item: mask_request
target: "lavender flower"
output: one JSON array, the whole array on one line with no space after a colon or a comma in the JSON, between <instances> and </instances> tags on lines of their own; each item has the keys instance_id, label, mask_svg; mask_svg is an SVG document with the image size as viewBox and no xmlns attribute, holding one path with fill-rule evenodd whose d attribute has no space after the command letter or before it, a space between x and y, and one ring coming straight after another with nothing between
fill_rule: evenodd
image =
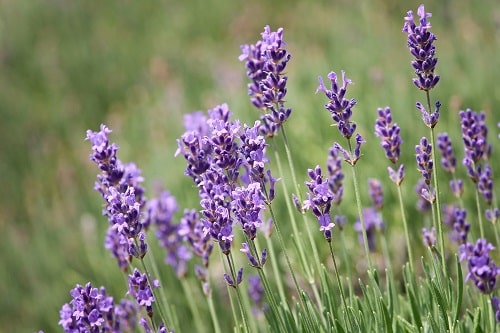
<instances>
[{"instance_id":1,"label":"lavender flower","mask_svg":"<svg viewBox=\"0 0 500 333\"><path fill-rule=\"evenodd\" d=\"M422 177L427 185L430 185L433 165L433 161L431 156L432 146L425 137L422 137L419 145L417 145L415 149L416 153L416 158L418 169L422 176Z\"/></svg>"},{"instance_id":2,"label":"lavender flower","mask_svg":"<svg viewBox=\"0 0 500 333\"><path fill-rule=\"evenodd\" d=\"M155 280L153 286L150 285L147 275L144 273L143 275L136 267L131 275L130 273L128 282L129 286L128 293L136 300L138 305L146 309L146 312L151 319L153 315L153 309L152 305L155 301L155 299L151 288L154 287L155 288L159 287L157 279Z\"/></svg>"},{"instance_id":3,"label":"lavender flower","mask_svg":"<svg viewBox=\"0 0 500 333\"><path fill-rule=\"evenodd\" d=\"M240 268L238 271L236 276L234 280L229 274L224 273L224 279L228 285L234 288L237 288L240 283L241 285L241 283L243 279L243 268Z\"/></svg>"},{"instance_id":4,"label":"lavender flower","mask_svg":"<svg viewBox=\"0 0 500 333\"><path fill-rule=\"evenodd\" d=\"M427 247L431 247L435 246L436 242L435 229L433 228L429 229L423 228L422 230L422 234L424 242L424 243Z\"/></svg>"},{"instance_id":5,"label":"lavender flower","mask_svg":"<svg viewBox=\"0 0 500 333\"><path fill-rule=\"evenodd\" d=\"M113 297L108 296L104 287L94 289L89 281L85 286L77 285L70 293L73 299L68 303L64 304L60 311L60 319L59 323L63 328L65 332L120 332L124 329L131 327L135 327L135 317L137 312L135 308L130 306L128 302L123 302L118 305L114 304Z\"/></svg>"},{"instance_id":6,"label":"lavender flower","mask_svg":"<svg viewBox=\"0 0 500 333\"><path fill-rule=\"evenodd\" d=\"M460 257L460 261L467 260L468 263L469 272L466 277L466 280L471 280L482 293L487 294L491 293L495 289L497 275L500 275L500 268L496 266L489 253L496 248L490 243L488 243L486 239L478 239L475 245L470 243L462 244L459 249Z\"/></svg>"},{"instance_id":7,"label":"lavender flower","mask_svg":"<svg viewBox=\"0 0 500 333\"><path fill-rule=\"evenodd\" d=\"M492 223L492 224L496 224L500 217L500 211L498 208L495 208L491 209L486 209L485 214L486 219Z\"/></svg>"},{"instance_id":8,"label":"lavender flower","mask_svg":"<svg viewBox=\"0 0 500 333\"><path fill-rule=\"evenodd\" d=\"M341 134L348 139L352 136L356 128L356 124L351 121L352 113L352 108L357 104L355 99L348 100L345 97L348 85L352 83L351 80L346 77L344 71L342 71L342 85L340 88L337 79L337 74L334 72L329 72L328 77L331 83L331 89L327 89L321 77L318 78L319 84L316 93L321 90L325 94L329 101L324 107L329 111Z\"/></svg>"},{"instance_id":9,"label":"lavender flower","mask_svg":"<svg viewBox=\"0 0 500 333\"><path fill-rule=\"evenodd\" d=\"M201 258L202 260L203 267L208 267L209 261L209 257L213 249L213 243L210 243L210 235L204 232L204 225L200 218L198 213L194 210L185 210L183 216L180 221L178 229L178 234L186 240L190 246L194 254Z\"/></svg>"},{"instance_id":10,"label":"lavender flower","mask_svg":"<svg viewBox=\"0 0 500 333\"><path fill-rule=\"evenodd\" d=\"M456 158L453 152L452 142L449 137L448 133L442 133L437 136L437 146L441 154L441 162L443 167L447 172L454 173L456 166Z\"/></svg>"},{"instance_id":11,"label":"lavender flower","mask_svg":"<svg viewBox=\"0 0 500 333\"><path fill-rule=\"evenodd\" d=\"M283 39L283 29L279 28L276 32L271 31L270 27L266 26L262 34L262 39L255 44L245 45L241 46L242 53L239 57L239 61L245 61L245 66L247 69L247 76L253 81L248 86L248 93L251 97L252 104L260 109L266 109L271 111L261 117L263 123L261 130L265 135L271 137L275 135L282 124L288 119L291 114L291 109L284 108L284 99L287 92L286 86L287 78L283 73L291 56L285 48L286 44Z\"/></svg>"},{"instance_id":12,"label":"lavender flower","mask_svg":"<svg viewBox=\"0 0 500 333\"><path fill-rule=\"evenodd\" d=\"M414 84L421 90L428 91L436 86L440 78L439 76L434 74L434 71L438 60L435 56L435 47L433 44L436 39L435 35L429 31L431 27L430 23L428 19L433 14L425 12L424 5L420 5L418 9L417 14L420 18L418 27L415 22L414 19L413 11L408 11L405 20L403 31L407 33L408 37L408 45L410 52L414 58L411 64L415 70L417 77L413 79Z\"/></svg>"},{"instance_id":13,"label":"lavender flower","mask_svg":"<svg viewBox=\"0 0 500 333\"><path fill-rule=\"evenodd\" d=\"M370 252L375 250L376 231L380 231L385 228L385 224L380 213L373 207L363 209L363 217L366 230L368 245ZM354 228L359 234L358 240L362 244L364 243L363 234L363 226L359 217L354 224Z\"/></svg>"},{"instance_id":14,"label":"lavender flower","mask_svg":"<svg viewBox=\"0 0 500 333\"><path fill-rule=\"evenodd\" d=\"M231 206L232 211L237 220L241 223L242 228L247 237L251 240L255 239L257 230L262 224L262 212L266 207L262 193L260 183L252 183L245 187L238 187L232 191L231 196L232 199Z\"/></svg>"},{"instance_id":15,"label":"lavender flower","mask_svg":"<svg viewBox=\"0 0 500 333\"><path fill-rule=\"evenodd\" d=\"M331 230L334 226L334 222L331 222L330 211L332 202L334 198L334 194L330 189L328 180L323 178L321 168L317 165L315 169L309 169L308 172L311 181L305 183L309 190L307 194L308 198L303 204L303 209L306 210L311 209L313 213L316 217L320 225L320 231L324 231L325 239L329 242L331 242L332 235Z\"/></svg>"},{"instance_id":16,"label":"lavender flower","mask_svg":"<svg viewBox=\"0 0 500 333\"><path fill-rule=\"evenodd\" d=\"M147 204L146 211L145 223L154 225L156 230L156 236L161 246L166 249L167 253L165 261L168 265L172 266L179 278L185 276L187 269L187 262L191 259L192 255L183 243L183 238L179 231L179 224L173 224L173 216L178 209L177 200L167 191L161 191L160 195L156 198L151 199Z\"/></svg>"},{"instance_id":17,"label":"lavender flower","mask_svg":"<svg viewBox=\"0 0 500 333\"><path fill-rule=\"evenodd\" d=\"M373 207L378 211L382 210L383 204L383 192L382 185L380 181L375 179L368 179L369 195L372 202Z\"/></svg>"},{"instance_id":18,"label":"lavender flower","mask_svg":"<svg viewBox=\"0 0 500 333\"><path fill-rule=\"evenodd\" d=\"M500 299L497 297L493 297L491 300L491 305L492 303L493 310L495 313L495 317L497 322L500 322Z\"/></svg>"},{"instance_id":19,"label":"lavender flower","mask_svg":"<svg viewBox=\"0 0 500 333\"><path fill-rule=\"evenodd\" d=\"M465 159L470 160L474 164L478 163L481 159L487 160L491 155L492 146L487 141L488 130L485 121L485 112L476 112L470 109L466 109L459 112L461 123L462 136L465 152Z\"/></svg>"},{"instance_id":20,"label":"lavender flower","mask_svg":"<svg viewBox=\"0 0 500 333\"><path fill-rule=\"evenodd\" d=\"M255 258L252 254L250 249L248 243L242 243L242 247L244 247L239 251L246 254L248 259L251 266L257 268L262 268L267 260L267 250L265 249L262 251L260 261L259 258Z\"/></svg>"},{"instance_id":21,"label":"lavender flower","mask_svg":"<svg viewBox=\"0 0 500 333\"><path fill-rule=\"evenodd\" d=\"M452 233L452 239L459 243L460 244L465 244L467 241L467 237L470 230L470 224L465 220L466 218L467 213L465 209L459 209L458 206L455 210L455 220L453 224L453 227L454 233Z\"/></svg>"},{"instance_id":22,"label":"lavender flower","mask_svg":"<svg viewBox=\"0 0 500 333\"><path fill-rule=\"evenodd\" d=\"M483 197L488 205L492 204L493 196L493 177L492 170L489 164L485 163L483 168L480 164L476 170L477 170L479 177L477 184L477 188L479 192L483 195Z\"/></svg>"},{"instance_id":23,"label":"lavender flower","mask_svg":"<svg viewBox=\"0 0 500 333\"><path fill-rule=\"evenodd\" d=\"M440 115L440 110L441 104L438 100L435 104L435 109L434 111L430 110L426 110L424 106L419 102L416 103L416 105L417 109L419 109L421 113L422 119L425 125L430 128L434 128L438 122Z\"/></svg>"},{"instance_id":24,"label":"lavender flower","mask_svg":"<svg viewBox=\"0 0 500 333\"><path fill-rule=\"evenodd\" d=\"M392 163L396 163L400 156L400 148L402 141L400 134L400 128L397 124L392 122L392 117L390 107L384 108L386 109L378 108L378 117L375 124L375 135L381 138L381 144L382 148L384 148L386 156Z\"/></svg>"},{"instance_id":25,"label":"lavender flower","mask_svg":"<svg viewBox=\"0 0 500 333\"><path fill-rule=\"evenodd\" d=\"M428 212L430 211L432 207L431 205L433 201L430 201L424 198L423 193L429 192L429 187L421 177L416 185L415 184L414 190L418 197L418 202L417 200L416 208L421 212Z\"/></svg>"},{"instance_id":26,"label":"lavender flower","mask_svg":"<svg viewBox=\"0 0 500 333\"><path fill-rule=\"evenodd\" d=\"M449 182L449 186L456 198L460 198L462 196L463 192L463 181L460 179L454 179Z\"/></svg>"},{"instance_id":27,"label":"lavender flower","mask_svg":"<svg viewBox=\"0 0 500 333\"><path fill-rule=\"evenodd\" d=\"M391 167L387 167L388 172L391 180L393 182L397 185L401 185L401 184L404 179L405 174L404 171L404 164L401 164L397 170L396 170Z\"/></svg>"},{"instance_id":28,"label":"lavender flower","mask_svg":"<svg viewBox=\"0 0 500 333\"><path fill-rule=\"evenodd\" d=\"M105 248L111 251L113 257L117 260L119 268L123 271L127 271L130 257L128 250L128 239L121 233L115 228L108 228L105 239Z\"/></svg>"},{"instance_id":29,"label":"lavender flower","mask_svg":"<svg viewBox=\"0 0 500 333\"><path fill-rule=\"evenodd\" d=\"M362 136L358 133L357 135L356 133L356 144L353 152L352 153L343 148L339 143L335 142L334 143L334 148L339 151L343 153L344 160L352 166L354 166L357 162L361 156L361 145L366 142Z\"/></svg>"},{"instance_id":30,"label":"lavender flower","mask_svg":"<svg viewBox=\"0 0 500 333\"><path fill-rule=\"evenodd\" d=\"M248 276L248 294L254 303L253 311L255 313L263 309L264 295L264 288L261 281L259 276L257 275L250 275L252 276Z\"/></svg>"},{"instance_id":31,"label":"lavender flower","mask_svg":"<svg viewBox=\"0 0 500 333\"><path fill-rule=\"evenodd\" d=\"M340 156L340 152L337 146L333 145L329 150L329 155L327 161L328 181L329 187L333 194L334 195L333 204L338 205L341 203L343 194L343 185L344 175L342 171L342 166L341 164L342 160Z\"/></svg>"}]
</instances>

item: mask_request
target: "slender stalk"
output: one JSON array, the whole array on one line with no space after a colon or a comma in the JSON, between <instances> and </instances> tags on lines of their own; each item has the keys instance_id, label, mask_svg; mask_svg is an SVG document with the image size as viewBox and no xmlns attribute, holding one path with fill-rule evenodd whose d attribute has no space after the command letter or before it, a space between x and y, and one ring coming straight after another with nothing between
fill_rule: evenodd
<instances>
[{"instance_id":1,"label":"slender stalk","mask_svg":"<svg viewBox=\"0 0 500 333\"><path fill-rule=\"evenodd\" d=\"M368 243L368 239L366 230L366 226L363 215L359 187L355 167L354 165L351 165L355 194L357 207L359 218L361 222L362 228L362 235L364 244L365 252L367 256L368 264L370 271L374 270L369 249ZM352 152L350 141L349 141L349 150Z\"/></svg>"},{"instance_id":2,"label":"slender stalk","mask_svg":"<svg viewBox=\"0 0 500 333\"><path fill-rule=\"evenodd\" d=\"M349 261L345 242L345 237L343 232L341 230L340 235L341 245L344 263L346 269L348 285L349 293L349 298L351 303L353 302L353 298L354 294L352 285L351 281L352 277L352 273L350 263L350 259Z\"/></svg>"},{"instance_id":3,"label":"slender stalk","mask_svg":"<svg viewBox=\"0 0 500 333\"><path fill-rule=\"evenodd\" d=\"M183 291L186 296L187 301L192 314L193 318L201 318L198 308L195 303L195 297L194 297L192 292L191 287L188 283L187 279L183 278L180 278ZM202 324L201 320L195 320L194 322L197 332L206 332L206 326L202 326Z\"/></svg>"},{"instance_id":4,"label":"slender stalk","mask_svg":"<svg viewBox=\"0 0 500 333\"><path fill-rule=\"evenodd\" d=\"M435 222L438 235L439 248L441 253L443 273L447 276L446 271L446 262L445 249L444 236L442 228L441 205L440 197L440 193L439 182L436 164L437 159L436 154L436 141L434 132L434 128L430 128L430 132L432 148L431 150L432 158L433 162L434 160L433 175L434 186L436 193L436 199L435 203L436 209L436 215L437 219ZM430 95L429 91L426 91L427 105L429 112L431 112L431 108Z\"/></svg>"},{"instance_id":5,"label":"slender stalk","mask_svg":"<svg viewBox=\"0 0 500 333\"><path fill-rule=\"evenodd\" d=\"M207 300L209 308L209 311L213 322L214 330L215 333L222 333L221 329L219 324L218 317L217 313L216 313L213 301L212 295L211 292L208 296L207 294Z\"/></svg>"},{"instance_id":6,"label":"slender stalk","mask_svg":"<svg viewBox=\"0 0 500 333\"><path fill-rule=\"evenodd\" d=\"M331 242L329 242L329 247L331 256L334 266L335 274L339 288L341 296L341 299L344 307L344 311L345 311L352 329L354 328L354 324L353 324L351 316L350 311L348 311L348 305L340 278L333 249Z\"/></svg>"},{"instance_id":7,"label":"slender stalk","mask_svg":"<svg viewBox=\"0 0 500 333\"><path fill-rule=\"evenodd\" d=\"M485 238L485 234L484 231L482 214L481 209L480 199L479 195L479 191L480 190L476 189L475 194L476 207L477 211L477 215L480 232L480 238Z\"/></svg>"},{"instance_id":8,"label":"slender stalk","mask_svg":"<svg viewBox=\"0 0 500 333\"><path fill-rule=\"evenodd\" d=\"M401 186L397 184L397 189L398 193L399 203L402 216L404 231L408 254L409 264L411 272L415 272L413 264L413 252L410 240L408 225L406 217L402 192Z\"/></svg>"}]
</instances>

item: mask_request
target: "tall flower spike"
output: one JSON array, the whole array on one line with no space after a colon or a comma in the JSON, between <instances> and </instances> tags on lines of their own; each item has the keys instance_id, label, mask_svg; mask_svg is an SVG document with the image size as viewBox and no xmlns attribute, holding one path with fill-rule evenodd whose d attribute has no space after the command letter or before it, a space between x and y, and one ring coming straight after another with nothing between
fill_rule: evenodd
<instances>
[{"instance_id":1,"label":"tall flower spike","mask_svg":"<svg viewBox=\"0 0 500 333\"><path fill-rule=\"evenodd\" d=\"M422 177L427 185L430 185L433 166L433 162L431 154L432 150L432 146L425 137L422 137L419 145L417 145L415 149L416 153L416 160L419 172L421 173Z\"/></svg>"},{"instance_id":2,"label":"tall flower spike","mask_svg":"<svg viewBox=\"0 0 500 333\"><path fill-rule=\"evenodd\" d=\"M466 260L468 261L469 272L466 277L466 280L471 280L482 293L486 294L490 294L495 288L497 276L500 274L500 267L496 266L493 260L490 256L490 252L496 248L490 243L488 243L486 239L478 239L476 244L467 243L462 245L459 247L460 259L461 261Z\"/></svg>"},{"instance_id":3,"label":"tall flower spike","mask_svg":"<svg viewBox=\"0 0 500 333\"><path fill-rule=\"evenodd\" d=\"M415 58L411 63L415 71L417 77L413 79L414 84L421 90L428 91L433 88L439 81L440 77L434 74L435 68L438 60L435 56L435 47L433 43L437 39L434 34L430 32L431 25L428 19L433 14L425 12L424 5L420 5L416 14L419 16L419 25L416 25L413 11L408 11L405 20L403 31L407 33L408 37L407 41L410 53Z\"/></svg>"},{"instance_id":4,"label":"tall flower spike","mask_svg":"<svg viewBox=\"0 0 500 333\"><path fill-rule=\"evenodd\" d=\"M271 137L275 135L282 124L288 119L291 114L292 110L284 107L284 99L287 92L286 84L288 78L284 75L284 71L291 56L285 48L286 44L283 39L283 28L279 28L276 32L271 31L270 26L266 26L262 35L262 39L255 44L241 46L242 53L239 57L239 61L245 61L245 66L247 69L247 76L253 81L248 86L248 93L251 97L252 104L258 108L268 110L269 112L261 116L262 123L261 130L266 136Z\"/></svg>"},{"instance_id":5,"label":"tall flower spike","mask_svg":"<svg viewBox=\"0 0 500 333\"><path fill-rule=\"evenodd\" d=\"M392 117L390 107L383 108L385 109L379 108L378 111L378 117L375 124L375 135L381 139L381 144L382 148L384 148L386 156L392 163L396 163L400 156L400 147L402 143L402 140L400 136L400 128L397 124L392 122Z\"/></svg>"},{"instance_id":6,"label":"tall flower spike","mask_svg":"<svg viewBox=\"0 0 500 333\"><path fill-rule=\"evenodd\" d=\"M322 91L330 101L323 107L330 112L332 118L343 136L348 139L352 136L356 128L356 124L351 121L352 113L352 109L356 104L356 99L351 99L349 100L345 98L346 91L349 84L353 84L351 80L347 78L344 71L342 71L342 86L339 86L337 74L335 72L331 72L328 74L328 78L331 82L330 89L327 89L321 76L318 79L319 85L315 93Z\"/></svg>"}]
</instances>

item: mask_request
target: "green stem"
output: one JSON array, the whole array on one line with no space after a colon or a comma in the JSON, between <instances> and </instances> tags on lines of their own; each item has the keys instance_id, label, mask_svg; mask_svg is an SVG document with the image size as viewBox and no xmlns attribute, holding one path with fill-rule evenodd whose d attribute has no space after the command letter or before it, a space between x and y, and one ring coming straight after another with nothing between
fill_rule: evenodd
<instances>
[{"instance_id":1,"label":"green stem","mask_svg":"<svg viewBox=\"0 0 500 333\"><path fill-rule=\"evenodd\" d=\"M399 198L399 203L402 216L404 230L407 248L409 261L409 266L412 273L414 273L413 260L413 252L410 240L409 232L408 227L404 205L403 197L401 187L400 185L397 185L398 196Z\"/></svg>"},{"instance_id":2,"label":"green stem","mask_svg":"<svg viewBox=\"0 0 500 333\"><path fill-rule=\"evenodd\" d=\"M431 148L432 160L434 161L433 174L434 187L436 192L436 199L435 203L436 209L436 218L435 224L438 235L438 239L442 262L441 262L444 275L447 276L446 267L446 260L445 249L444 236L442 228L441 206L440 195L439 181L436 164L437 160L436 155L436 143L434 131L434 127L431 127L430 130L432 149ZM431 108L430 97L429 91L426 91L427 105L429 112L431 112Z\"/></svg>"},{"instance_id":3,"label":"green stem","mask_svg":"<svg viewBox=\"0 0 500 333\"><path fill-rule=\"evenodd\" d=\"M479 224L480 232L480 238L485 238L485 234L484 230L483 223L481 208L480 201L479 191L477 188L475 192L475 197L477 213L478 220Z\"/></svg>"},{"instance_id":4,"label":"green stem","mask_svg":"<svg viewBox=\"0 0 500 333\"><path fill-rule=\"evenodd\" d=\"M372 262L369 248L368 243L368 239L366 230L366 226L363 215L359 187L355 167L354 165L351 165L355 194L358 213L359 217L362 227L362 235L364 244L365 252L367 256L368 264L370 271L373 271L373 266ZM349 141L349 149L351 153L352 151L350 141Z\"/></svg>"},{"instance_id":5,"label":"green stem","mask_svg":"<svg viewBox=\"0 0 500 333\"><path fill-rule=\"evenodd\" d=\"M218 318L218 316L215 310L215 308L213 302L212 294L211 291L209 295L207 295L207 299L209 308L209 312L210 312L213 323L215 333L222 333L219 323Z\"/></svg>"}]
</instances>

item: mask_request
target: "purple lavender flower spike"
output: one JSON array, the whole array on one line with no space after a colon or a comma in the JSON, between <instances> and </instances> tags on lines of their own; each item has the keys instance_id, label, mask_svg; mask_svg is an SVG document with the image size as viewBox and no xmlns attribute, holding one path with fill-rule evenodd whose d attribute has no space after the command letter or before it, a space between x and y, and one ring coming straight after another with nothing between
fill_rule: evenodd
<instances>
[{"instance_id":1,"label":"purple lavender flower spike","mask_svg":"<svg viewBox=\"0 0 500 333\"><path fill-rule=\"evenodd\" d=\"M385 228L385 224L380 213L372 207L363 209L363 216L365 224L366 232L368 243L368 247L371 252L375 250L376 231L381 231ZM363 226L359 218L354 225L354 229L359 233L358 241L362 244L364 243L363 234L362 235Z\"/></svg>"},{"instance_id":2,"label":"purple lavender flower spike","mask_svg":"<svg viewBox=\"0 0 500 333\"><path fill-rule=\"evenodd\" d=\"M462 196L463 192L463 182L461 179L457 179L455 180L451 180L449 184L450 188L454 194L456 198L460 198Z\"/></svg>"},{"instance_id":3,"label":"purple lavender flower spike","mask_svg":"<svg viewBox=\"0 0 500 333\"><path fill-rule=\"evenodd\" d=\"M232 280L234 279L229 275L225 273L223 274L224 279L228 285L234 288L237 288L240 283L241 285L241 283L243 279L243 268L240 268L237 273L236 280Z\"/></svg>"},{"instance_id":4,"label":"purple lavender flower spike","mask_svg":"<svg viewBox=\"0 0 500 333\"><path fill-rule=\"evenodd\" d=\"M338 205L341 203L343 194L343 185L344 175L342 171L342 160L340 156L340 151L334 144L329 150L329 155L327 160L328 182L330 189L334 195L333 204Z\"/></svg>"},{"instance_id":5,"label":"purple lavender flower spike","mask_svg":"<svg viewBox=\"0 0 500 333\"><path fill-rule=\"evenodd\" d=\"M427 18L432 17L431 13L425 12L424 4L418 7L417 15L420 17L418 26L416 25L413 13L413 11L408 11L405 20L403 31L407 33L408 37L408 46L411 54L414 58L412 65L415 71L417 77L413 79L414 84L421 90L428 91L433 88L439 81L440 77L434 74L435 68L438 60L435 56L435 47L433 43L437 39L434 34L430 32L431 25Z\"/></svg>"},{"instance_id":6,"label":"purple lavender flower spike","mask_svg":"<svg viewBox=\"0 0 500 333\"><path fill-rule=\"evenodd\" d=\"M156 285L150 286L149 281L146 274L142 274L136 267L133 273L129 275L129 287L128 294L129 294L136 299L138 305L144 307L149 317L152 318L153 314L153 309L152 305L155 301L151 287L159 287Z\"/></svg>"},{"instance_id":7,"label":"purple lavender flower spike","mask_svg":"<svg viewBox=\"0 0 500 333\"><path fill-rule=\"evenodd\" d=\"M210 242L210 234L204 232L204 223L200 219L198 212L195 210L188 210L186 209L182 218L181 218L177 232L190 246L194 254L201 258L202 260L203 267L208 267L209 261L209 257L213 249L213 243Z\"/></svg>"},{"instance_id":8,"label":"purple lavender flower spike","mask_svg":"<svg viewBox=\"0 0 500 333\"><path fill-rule=\"evenodd\" d=\"M232 200L231 204L231 208L234 215L240 223L244 232L250 240L255 239L257 230L262 224L262 212L266 207L260 185L260 183L252 183L245 187L238 187L233 190L231 196Z\"/></svg>"},{"instance_id":9,"label":"purple lavender flower spike","mask_svg":"<svg viewBox=\"0 0 500 333\"><path fill-rule=\"evenodd\" d=\"M130 257L128 250L128 239L121 233L115 228L110 227L107 231L105 239L105 248L111 251L113 257L117 260L119 268L124 272L128 270L129 257Z\"/></svg>"},{"instance_id":10,"label":"purple lavender flower spike","mask_svg":"<svg viewBox=\"0 0 500 333\"><path fill-rule=\"evenodd\" d=\"M453 152L452 142L449 137L448 133L442 133L437 136L437 146L441 154L441 162L444 169L448 172L453 173L456 167L456 158Z\"/></svg>"},{"instance_id":11,"label":"purple lavender flower spike","mask_svg":"<svg viewBox=\"0 0 500 333\"><path fill-rule=\"evenodd\" d=\"M317 165L315 169L309 169L308 172L311 181L305 183L309 190L307 194L308 199L303 202L303 209L306 210L311 209L313 213L316 217L320 225L320 230L324 233L326 241L331 242L332 235L331 230L335 225L331 220L330 213L331 205L334 198L334 194L330 189L328 179L323 179L321 168Z\"/></svg>"},{"instance_id":12,"label":"purple lavender flower spike","mask_svg":"<svg viewBox=\"0 0 500 333\"><path fill-rule=\"evenodd\" d=\"M287 78L283 73L291 56L285 48L286 44L283 39L283 34L284 30L280 28L275 32L271 31L270 27L266 26L262 35L262 39L255 44L241 46L242 53L239 57L239 61L245 61L245 66L247 70L247 76L253 81L248 86L248 94L250 95L252 104L258 108L270 111L261 117L262 121L261 131L267 136L271 137L275 135L282 124L288 119L291 114L291 109L284 108L284 99L287 92L286 86Z\"/></svg>"},{"instance_id":13,"label":"purple lavender flower spike","mask_svg":"<svg viewBox=\"0 0 500 333\"><path fill-rule=\"evenodd\" d=\"M485 214L486 219L492 223L492 224L496 224L499 219L500 219L500 210L497 208L493 208L491 209L486 209Z\"/></svg>"},{"instance_id":14,"label":"purple lavender flower spike","mask_svg":"<svg viewBox=\"0 0 500 333\"><path fill-rule=\"evenodd\" d=\"M416 208L421 212L428 212L430 211L432 206L430 205L433 203L423 198L422 193L423 192L425 192L425 190L429 191L429 187L422 178L420 178L414 189L418 197L418 202L417 200Z\"/></svg>"},{"instance_id":15,"label":"purple lavender flower spike","mask_svg":"<svg viewBox=\"0 0 500 333\"><path fill-rule=\"evenodd\" d=\"M433 228L429 229L423 228L422 230L422 234L424 242L424 243L427 247L431 247L435 246L436 242L435 229Z\"/></svg>"},{"instance_id":16,"label":"purple lavender flower spike","mask_svg":"<svg viewBox=\"0 0 500 333\"><path fill-rule=\"evenodd\" d=\"M488 160L491 154L492 147L487 141L488 130L485 121L485 112L476 112L470 109L466 109L459 112L461 123L462 137L465 150L465 159L471 160L473 164L477 164L481 159Z\"/></svg>"},{"instance_id":17,"label":"purple lavender flower spike","mask_svg":"<svg viewBox=\"0 0 500 333\"><path fill-rule=\"evenodd\" d=\"M387 167L390 179L397 185L401 185L401 184L404 179L404 164L401 164L398 169L399 170L395 170L391 167Z\"/></svg>"},{"instance_id":18,"label":"purple lavender flower spike","mask_svg":"<svg viewBox=\"0 0 500 333\"><path fill-rule=\"evenodd\" d=\"M261 268L262 266L258 261L251 253L251 251L247 243L242 243L242 249L240 249L240 252L245 253L248 259L251 266L257 268Z\"/></svg>"},{"instance_id":19,"label":"purple lavender flower spike","mask_svg":"<svg viewBox=\"0 0 500 333\"><path fill-rule=\"evenodd\" d=\"M418 109L419 109L421 113L422 119L425 125L430 128L434 128L438 122L440 115L440 110L441 104L438 100L435 104L435 109L433 113L431 110L427 111L423 105L419 102L416 103L417 110Z\"/></svg>"},{"instance_id":20,"label":"purple lavender flower spike","mask_svg":"<svg viewBox=\"0 0 500 333\"><path fill-rule=\"evenodd\" d=\"M494 313L495 311L495 316L497 323L500 323L500 299L496 296L491 299L491 303L493 308Z\"/></svg>"},{"instance_id":21,"label":"purple lavender flower spike","mask_svg":"<svg viewBox=\"0 0 500 333\"><path fill-rule=\"evenodd\" d=\"M261 281L259 276L257 275L250 275L252 276L248 276L248 282L249 286L248 289L248 293L253 302L254 302L255 306L253 310L255 312L261 310L263 306L264 296L264 288Z\"/></svg>"},{"instance_id":22,"label":"purple lavender flower spike","mask_svg":"<svg viewBox=\"0 0 500 333\"><path fill-rule=\"evenodd\" d=\"M379 108L378 111L378 117L375 124L375 135L381 138L381 144L382 148L384 148L386 156L392 163L396 163L400 156L400 147L402 143L402 140L400 136L400 128L397 124L392 122L392 117L390 107L383 108L385 109Z\"/></svg>"},{"instance_id":23,"label":"purple lavender flower spike","mask_svg":"<svg viewBox=\"0 0 500 333\"><path fill-rule=\"evenodd\" d=\"M352 113L352 108L357 104L355 99L347 100L345 96L347 90L347 86L352 83L345 75L345 71L342 71L342 85L340 88L337 79L337 74L334 72L329 72L328 77L331 83L331 89L327 89L321 77L318 78L319 84L316 93L321 90L325 94L329 101L324 107L329 111L341 134L348 139L353 135L357 125L351 121Z\"/></svg>"},{"instance_id":24,"label":"purple lavender flower spike","mask_svg":"<svg viewBox=\"0 0 500 333\"><path fill-rule=\"evenodd\" d=\"M70 302L63 305L60 311L60 318L59 325L62 326L65 332L119 332L130 327L135 327L134 319L126 318L124 311L130 317L135 317L137 311L132 307L124 308L122 303L115 305L113 297L108 296L104 287L94 289L89 281L85 286L77 285L70 293L73 299Z\"/></svg>"},{"instance_id":25,"label":"purple lavender flower spike","mask_svg":"<svg viewBox=\"0 0 500 333\"><path fill-rule=\"evenodd\" d=\"M431 156L432 146L425 137L422 137L419 145L417 145L415 149L416 153L416 158L418 169L422 176L422 177L427 185L430 185L433 166L433 161Z\"/></svg>"},{"instance_id":26,"label":"purple lavender flower spike","mask_svg":"<svg viewBox=\"0 0 500 333\"><path fill-rule=\"evenodd\" d=\"M461 244L467 244L467 237L470 230L470 224L466 220L467 211L463 209L455 208L455 220L453 224L453 228L452 239Z\"/></svg>"},{"instance_id":27,"label":"purple lavender flower spike","mask_svg":"<svg viewBox=\"0 0 500 333\"><path fill-rule=\"evenodd\" d=\"M469 272L466 277L466 280L471 280L482 293L486 294L490 294L495 288L497 276L500 274L500 268L496 266L489 253L496 248L492 244L488 243L486 239L478 239L476 244L467 243L462 245L459 247L460 259L461 261L466 260L468 261Z\"/></svg>"},{"instance_id":28,"label":"purple lavender flower spike","mask_svg":"<svg viewBox=\"0 0 500 333\"><path fill-rule=\"evenodd\" d=\"M485 162L484 167L479 164L477 169L479 174L479 179L477 183L477 187L478 191L482 194L487 204L487 205L491 205L493 198L493 179L492 170L489 164Z\"/></svg>"},{"instance_id":29,"label":"purple lavender flower spike","mask_svg":"<svg viewBox=\"0 0 500 333\"><path fill-rule=\"evenodd\" d=\"M382 185L380 181L376 179L369 179L368 181L369 191L369 195L372 202L373 207L377 210L379 211L382 209L383 205L383 192Z\"/></svg>"}]
</instances>

